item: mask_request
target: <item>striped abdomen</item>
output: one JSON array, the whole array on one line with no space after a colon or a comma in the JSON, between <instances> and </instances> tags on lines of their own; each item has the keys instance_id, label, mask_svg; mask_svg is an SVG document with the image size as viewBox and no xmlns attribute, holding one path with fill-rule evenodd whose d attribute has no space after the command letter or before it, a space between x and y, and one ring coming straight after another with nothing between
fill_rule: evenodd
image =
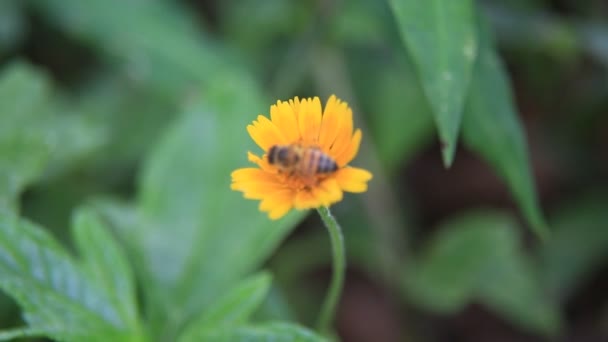
<instances>
[{"instance_id":1,"label":"striped abdomen","mask_svg":"<svg viewBox=\"0 0 608 342\"><path fill-rule=\"evenodd\" d=\"M302 160L298 167L299 174L306 176L310 176L316 174L326 174L334 172L338 169L336 162L329 156L317 148L307 148L302 150Z\"/></svg>"},{"instance_id":2,"label":"striped abdomen","mask_svg":"<svg viewBox=\"0 0 608 342\"><path fill-rule=\"evenodd\" d=\"M335 161L321 150L315 147L303 147L297 144L290 145L276 145L271 147L268 152L268 162L278 167L284 172L295 174L306 177L313 176L317 174L328 174L336 171L338 167Z\"/></svg>"}]
</instances>

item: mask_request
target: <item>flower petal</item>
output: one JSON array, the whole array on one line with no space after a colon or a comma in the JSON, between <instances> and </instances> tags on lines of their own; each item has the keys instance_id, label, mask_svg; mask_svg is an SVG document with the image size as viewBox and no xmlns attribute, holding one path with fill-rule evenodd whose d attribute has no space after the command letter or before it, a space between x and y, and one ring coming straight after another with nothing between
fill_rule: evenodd
<instances>
[{"instance_id":1,"label":"flower petal","mask_svg":"<svg viewBox=\"0 0 608 342\"><path fill-rule=\"evenodd\" d=\"M285 188L275 191L267 192L266 195L260 203L259 208L262 211L270 211L275 208L281 206L286 203L290 204L293 203L293 195L294 191L292 189Z\"/></svg>"},{"instance_id":2,"label":"flower petal","mask_svg":"<svg viewBox=\"0 0 608 342\"><path fill-rule=\"evenodd\" d=\"M331 95L326 104L323 115L319 137L319 146L326 151L328 151L335 140L340 130L340 128L345 117L344 113L349 109L347 105L336 98L335 95Z\"/></svg>"},{"instance_id":3,"label":"flower petal","mask_svg":"<svg viewBox=\"0 0 608 342\"><path fill-rule=\"evenodd\" d=\"M297 96L292 99L289 100L289 104L293 111L295 115L297 120L299 120L299 114L301 101L300 100Z\"/></svg>"},{"instance_id":4,"label":"flower petal","mask_svg":"<svg viewBox=\"0 0 608 342\"><path fill-rule=\"evenodd\" d=\"M298 121L301 138L304 144L309 146L312 145L318 145L319 129L320 131L322 116L322 109L320 101L318 97L313 98L315 99L306 99L301 102L298 115Z\"/></svg>"},{"instance_id":5,"label":"flower petal","mask_svg":"<svg viewBox=\"0 0 608 342\"><path fill-rule=\"evenodd\" d=\"M244 198L257 199L262 199L270 192L278 191L284 189L285 185L274 175L256 168L244 168L233 171L232 175L231 189L243 192Z\"/></svg>"},{"instance_id":6,"label":"flower petal","mask_svg":"<svg viewBox=\"0 0 608 342\"><path fill-rule=\"evenodd\" d=\"M252 138L256 143L259 146L266 152L271 146L279 144L285 144L286 140L282 133L279 130L274 123L267 118L261 115L259 115L256 122L255 120L252 124L247 126L247 130Z\"/></svg>"},{"instance_id":7,"label":"flower petal","mask_svg":"<svg viewBox=\"0 0 608 342\"><path fill-rule=\"evenodd\" d=\"M271 119L274 124L280 129L288 143L294 143L300 139L300 134L297 117L292 106L287 102L277 101L277 105L272 105L270 109Z\"/></svg>"},{"instance_id":8,"label":"flower petal","mask_svg":"<svg viewBox=\"0 0 608 342\"><path fill-rule=\"evenodd\" d=\"M269 173L257 168L241 168L236 170L231 173L232 180L233 182L242 181L261 181L263 180L272 182L276 180L276 178L273 174Z\"/></svg>"},{"instance_id":9,"label":"flower petal","mask_svg":"<svg viewBox=\"0 0 608 342\"><path fill-rule=\"evenodd\" d=\"M336 171L335 178L342 190L355 193L363 192L367 190L367 182L372 178L372 174L368 171L363 169L352 167L346 167Z\"/></svg>"},{"instance_id":10,"label":"flower petal","mask_svg":"<svg viewBox=\"0 0 608 342\"><path fill-rule=\"evenodd\" d=\"M328 206L339 201L343 199L343 194L342 190L337 181L333 178L329 178L321 183L318 187L313 190L313 194L317 199L321 205Z\"/></svg>"},{"instance_id":11,"label":"flower petal","mask_svg":"<svg viewBox=\"0 0 608 342\"><path fill-rule=\"evenodd\" d=\"M362 133L360 129L357 129L352 137L350 143L346 149L342 153L336 157L336 163L341 167L345 166L351 161L352 161L357 154L359 149L362 137Z\"/></svg>"},{"instance_id":12,"label":"flower petal","mask_svg":"<svg viewBox=\"0 0 608 342\"><path fill-rule=\"evenodd\" d=\"M248 160L256 164L264 171L269 173L276 174L279 170L274 166L268 163L267 159L264 154L264 157L260 157L256 155L251 152L248 152Z\"/></svg>"},{"instance_id":13,"label":"flower petal","mask_svg":"<svg viewBox=\"0 0 608 342\"><path fill-rule=\"evenodd\" d=\"M330 155L335 158L344 152L350 144L353 134L353 116L352 112L349 107L345 112L340 113L343 117L342 122L337 133L336 137L329 150Z\"/></svg>"},{"instance_id":14,"label":"flower petal","mask_svg":"<svg viewBox=\"0 0 608 342\"><path fill-rule=\"evenodd\" d=\"M284 216L293 207L291 203L284 202L283 204L275 207L268 213L269 218L273 220L276 220Z\"/></svg>"},{"instance_id":15,"label":"flower petal","mask_svg":"<svg viewBox=\"0 0 608 342\"><path fill-rule=\"evenodd\" d=\"M310 191L306 190L302 190L297 193L294 199L294 207L298 210L315 208L321 205L317 199Z\"/></svg>"},{"instance_id":16,"label":"flower petal","mask_svg":"<svg viewBox=\"0 0 608 342\"><path fill-rule=\"evenodd\" d=\"M264 197L259 206L260 211L268 212L269 218L275 220L280 218L286 214L293 206L294 196L294 190L285 188L279 191L273 192Z\"/></svg>"},{"instance_id":17,"label":"flower petal","mask_svg":"<svg viewBox=\"0 0 608 342\"><path fill-rule=\"evenodd\" d=\"M274 192L286 189L282 185L274 183L255 182L241 183L233 183L231 186L232 190L235 190L243 192L243 197L250 199L263 199L267 197L269 192Z\"/></svg>"}]
</instances>

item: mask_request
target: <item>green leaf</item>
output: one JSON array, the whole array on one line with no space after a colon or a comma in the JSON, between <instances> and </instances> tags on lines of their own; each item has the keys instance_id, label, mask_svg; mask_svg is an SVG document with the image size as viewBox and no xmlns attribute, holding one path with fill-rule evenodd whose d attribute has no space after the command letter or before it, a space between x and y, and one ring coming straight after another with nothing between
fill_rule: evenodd
<instances>
[{"instance_id":1,"label":"green leaf","mask_svg":"<svg viewBox=\"0 0 608 342\"><path fill-rule=\"evenodd\" d=\"M49 103L49 85L46 79L24 64L16 63L2 69L0 77L0 208L16 210L16 201L22 189L28 184L40 176L49 157L49 147L43 136L29 126L43 116Z\"/></svg>"},{"instance_id":2,"label":"green leaf","mask_svg":"<svg viewBox=\"0 0 608 342\"><path fill-rule=\"evenodd\" d=\"M46 333L44 330L40 331L34 329L24 328L16 328L12 329L0 331L0 341L12 341L19 338L34 337L42 337L46 335Z\"/></svg>"},{"instance_id":3,"label":"green leaf","mask_svg":"<svg viewBox=\"0 0 608 342\"><path fill-rule=\"evenodd\" d=\"M210 330L200 341L233 342L255 342L278 341L301 342L313 342L328 341L328 340L305 328L292 324L281 322L274 322L258 325L254 325L234 327L220 327L215 330Z\"/></svg>"},{"instance_id":4,"label":"green leaf","mask_svg":"<svg viewBox=\"0 0 608 342\"><path fill-rule=\"evenodd\" d=\"M42 177L44 170L51 174L60 172L73 166L74 162L100 145L103 140L103 134L93 125L80 116L55 96L53 96L51 84L45 75L36 69L22 62L14 62L3 68L0 78L0 207L16 211L18 196L25 187Z\"/></svg>"},{"instance_id":5,"label":"green leaf","mask_svg":"<svg viewBox=\"0 0 608 342\"><path fill-rule=\"evenodd\" d=\"M138 329L138 320L137 305L135 296L136 292L134 282L134 278L127 260L126 256L101 222L99 217L89 210L82 209L76 212L73 222L73 232L75 244L80 254L82 267L88 278L103 289L109 296L112 306L116 308L122 321L134 329Z\"/></svg>"},{"instance_id":6,"label":"green leaf","mask_svg":"<svg viewBox=\"0 0 608 342\"><path fill-rule=\"evenodd\" d=\"M99 50L109 60L121 66L139 82L150 85L172 96L190 95L186 112L174 123L147 160L140 179L137 209L138 222L134 226L120 229L125 240L132 244L139 274L144 280L150 320L156 336L172 340L183 326L232 284L256 269L294 225L301 215L295 214L273 223L256 208L258 203L246 200L229 188L231 170L248 165L245 153L252 144L245 128L259 112L267 112L270 102L264 99L249 73L238 62L238 58L226 52L221 45L212 42L199 30L193 18L175 2L154 2L92 0L85 4L78 0L42 0L29 2L33 8L72 37L80 40ZM205 102L195 100L194 94L200 88L204 88Z\"/></svg>"},{"instance_id":7,"label":"green leaf","mask_svg":"<svg viewBox=\"0 0 608 342\"><path fill-rule=\"evenodd\" d=\"M132 165L140 162L152 147L154 141L161 135L172 121L178 108L175 96L154 89L146 84L134 84L125 76L113 70L102 70L97 78L83 86L77 97L76 109L104 127L107 137L101 155L96 156L96 161L107 167L107 165Z\"/></svg>"},{"instance_id":8,"label":"green leaf","mask_svg":"<svg viewBox=\"0 0 608 342\"><path fill-rule=\"evenodd\" d=\"M420 260L412 265L405 275L405 288L410 299L419 305L440 313L453 313L463 309L465 305L473 301L479 301L515 324L527 330L546 335L555 334L560 327L560 318L557 306L545 295L539 275L530 259L522 252L515 224L510 217L498 213L480 212L462 216L444 225Z\"/></svg>"},{"instance_id":9,"label":"green leaf","mask_svg":"<svg viewBox=\"0 0 608 342\"><path fill-rule=\"evenodd\" d=\"M471 0L453 0L449 1L435 0L426 1L410 0L391 0L390 3L404 42L417 69L424 90L432 109L442 146L444 164L449 167L453 161L465 101L477 52L477 43L473 5Z\"/></svg>"},{"instance_id":10,"label":"green leaf","mask_svg":"<svg viewBox=\"0 0 608 342\"><path fill-rule=\"evenodd\" d=\"M271 283L271 276L266 273L262 273L242 282L232 290L224 294L208 307L202 315L192 321L181 336L179 340L183 342L190 341L198 341L203 340L205 334L210 330L216 329L221 326L231 326L245 324L254 312L259 307L269 291Z\"/></svg>"},{"instance_id":11,"label":"green leaf","mask_svg":"<svg viewBox=\"0 0 608 342\"><path fill-rule=\"evenodd\" d=\"M271 221L257 209L257 203L243 199L240 194L229 189L230 174L235 168L247 166L246 151L253 145L245 129L253 114L268 110L260 101L260 96L255 87L241 79L219 79L215 89L206 92L205 102L192 102L181 118L167 132L146 163L140 181L139 204L143 222L132 230L128 239L137 243L136 250L140 257L142 273L147 280L150 299L153 303L151 316L159 329L167 329L170 336L194 315L199 313L229 286L258 267L301 217L302 213L295 213L277 221Z\"/></svg>"},{"instance_id":12,"label":"green leaf","mask_svg":"<svg viewBox=\"0 0 608 342\"><path fill-rule=\"evenodd\" d=\"M608 230L605 226L608 222L608 198L607 194L598 195L594 194L575 200L556 211L557 215L551 219L554 232L545 244L541 245L540 254L543 267L543 276L553 295L560 300L566 300L569 295L597 269L603 267L608 256Z\"/></svg>"},{"instance_id":13,"label":"green leaf","mask_svg":"<svg viewBox=\"0 0 608 342\"><path fill-rule=\"evenodd\" d=\"M255 313L252 320L257 321L273 321L277 320L292 321L302 321L302 317L298 316L299 320L296 318L295 309L293 306L291 301L288 301L286 294L283 290L283 286L280 287L275 285L271 287L265 299Z\"/></svg>"},{"instance_id":14,"label":"green leaf","mask_svg":"<svg viewBox=\"0 0 608 342\"><path fill-rule=\"evenodd\" d=\"M514 106L507 76L499 58L496 54L488 35L487 29L480 28L481 43L480 52L472 83L462 127L463 141L469 148L478 153L489 162L506 181L532 229L543 239L547 236L548 230L539 206L530 169L526 143L522 128L517 116Z\"/></svg>"},{"instance_id":15,"label":"green leaf","mask_svg":"<svg viewBox=\"0 0 608 342\"><path fill-rule=\"evenodd\" d=\"M91 248L82 264L70 257L60 245L39 226L11 215L0 216L0 287L18 302L22 310L25 322L30 326L22 331L24 335L37 335L42 334L55 339L66 341L143 341L136 324L136 317L128 317L124 313L135 312L135 308L126 308L132 302L117 304L116 298L128 298L134 294L116 293L112 291L124 291L129 288L106 287L112 280L99 283L100 278L111 279L117 270L116 265L103 261L93 262L90 258L102 259L106 250L109 256L104 257L123 265L127 262L119 258L116 253L118 246L103 232L95 231L104 229L85 213L80 215L84 215L77 224L88 223L85 227L74 226L74 230L79 230L80 243L87 243L86 248ZM117 271L124 273L120 266Z\"/></svg>"}]
</instances>

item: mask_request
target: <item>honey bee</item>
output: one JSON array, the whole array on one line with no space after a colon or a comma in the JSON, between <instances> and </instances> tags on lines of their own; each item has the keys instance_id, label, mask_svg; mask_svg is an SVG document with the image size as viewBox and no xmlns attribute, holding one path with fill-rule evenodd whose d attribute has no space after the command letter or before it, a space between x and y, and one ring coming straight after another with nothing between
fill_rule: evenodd
<instances>
[{"instance_id":1,"label":"honey bee","mask_svg":"<svg viewBox=\"0 0 608 342\"><path fill-rule=\"evenodd\" d=\"M296 175L306 180L310 180L314 179L319 175L327 175L334 172L338 169L338 165L331 157L326 154L318 147L304 147L298 144L292 144L288 145L275 145L270 148L268 152L268 162L273 165L277 166L281 172L287 173L289 175Z\"/></svg>"}]
</instances>

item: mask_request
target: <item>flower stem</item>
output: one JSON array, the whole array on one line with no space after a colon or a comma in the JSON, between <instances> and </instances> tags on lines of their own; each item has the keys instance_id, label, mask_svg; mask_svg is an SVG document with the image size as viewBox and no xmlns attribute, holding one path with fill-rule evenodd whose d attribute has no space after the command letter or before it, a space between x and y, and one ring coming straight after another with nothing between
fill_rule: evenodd
<instances>
[{"instance_id":1,"label":"flower stem","mask_svg":"<svg viewBox=\"0 0 608 342\"><path fill-rule=\"evenodd\" d=\"M330 286L320 312L317 325L319 332L323 333L327 333L334 319L339 298L340 298L343 286L345 273L345 250L342 232L340 226L327 207L321 206L317 210L328 230L330 236L332 249L333 263L332 276Z\"/></svg>"}]
</instances>

